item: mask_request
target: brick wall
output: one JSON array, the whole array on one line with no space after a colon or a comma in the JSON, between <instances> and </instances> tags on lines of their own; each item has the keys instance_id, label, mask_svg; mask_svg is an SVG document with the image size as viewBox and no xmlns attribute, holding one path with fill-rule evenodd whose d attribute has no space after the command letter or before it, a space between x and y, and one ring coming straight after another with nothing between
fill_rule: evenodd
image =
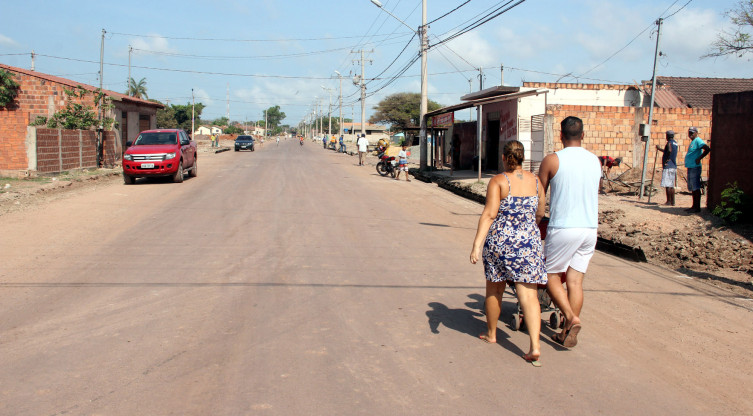
<instances>
[{"instance_id":1,"label":"brick wall","mask_svg":"<svg viewBox=\"0 0 753 416\"><path fill-rule=\"evenodd\" d=\"M69 97L65 94L64 89L74 89L64 85L47 80L28 75L15 73L15 79L20 85L19 91L14 103L17 109L26 112L30 114L30 121L34 121L37 115L41 115L46 117L63 108ZM71 98L72 102L93 107L94 105L93 94L88 94L83 98Z\"/></svg>"},{"instance_id":2,"label":"brick wall","mask_svg":"<svg viewBox=\"0 0 753 416\"><path fill-rule=\"evenodd\" d=\"M622 157L624 164L619 168L612 168L612 175L615 176L628 168L625 163L631 167L642 167L645 143L638 138L639 124L648 122L649 109L641 107L622 107L565 105L547 105L547 115L553 116L553 142L555 151L562 149L560 140L560 123L566 116L575 116L583 119L585 135L583 146L598 156ZM678 165L681 169L684 164L684 157L689 144L687 133L688 127L694 126L699 129L699 134L711 147L711 109L674 108L655 108L651 136L649 159L649 170L652 168L656 154L655 145L663 147L666 142L665 134L666 130L674 130L679 149L677 160ZM703 176L708 176L709 157L703 160L704 171ZM656 168L660 168L660 157Z\"/></svg>"},{"instance_id":3,"label":"brick wall","mask_svg":"<svg viewBox=\"0 0 753 416\"><path fill-rule=\"evenodd\" d=\"M41 173L57 173L69 170L83 168L96 168L96 149L97 133L93 131L81 130L64 130L41 128L36 128L37 171ZM107 132L103 136L103 165L108 166L114 166L121 162L121 153L118 147L115 132Z\"/></svg>"},{"instance_id":4,"label":"brick wall","mask_svg":"<svg viewBox=\"0 0 753 416\"><path fill-rule=\"evenodd\" d=\"M6 109L0 109L0 170L24 170L28 169L28 162L25 143L29 114L23 111L17 110L10 111Z\"/></svg>"}]
</instances>

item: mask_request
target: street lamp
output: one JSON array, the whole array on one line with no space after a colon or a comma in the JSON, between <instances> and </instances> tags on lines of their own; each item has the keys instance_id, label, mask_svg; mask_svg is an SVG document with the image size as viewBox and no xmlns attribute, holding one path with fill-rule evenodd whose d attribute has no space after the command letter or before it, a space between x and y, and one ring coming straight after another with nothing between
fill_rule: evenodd
<instances>
[{"instance_id":1,"label":"street lamp","mask_svg":"<svg viewBox=\"0 0 753 416\"><path fill-rule=\"evenodd\" d=\"M426 170L427 164L427 144L426 123L425 116L428 111L428 98L427 91L428 87L427 74L427 57L428 43L426 27L427 13L427 7L426 0L422 0L422 24L419 28L418 32L384 8L379 0L371 0L371 2L383 11L397 20L419 36L421 60L421 93L420 116L420 170Z\"/></svg>"}]
</instances>

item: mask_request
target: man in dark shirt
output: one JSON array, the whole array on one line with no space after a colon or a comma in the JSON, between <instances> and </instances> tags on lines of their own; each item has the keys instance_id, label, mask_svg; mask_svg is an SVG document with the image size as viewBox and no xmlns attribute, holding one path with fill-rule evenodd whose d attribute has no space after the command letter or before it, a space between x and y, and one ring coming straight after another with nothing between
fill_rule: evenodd
<instances>
[{"instance_id":1,"label":"man in dark shirt","mask_svg":"<svg viewBox=\"0 0 753 416\"><path fill-rule=\"evenodd\" d=\"M677 168L676 161L678 150L678 145L674 138L675 134L673 130L668 130L666 133L666 138L667 142L663 150L658 144L656 147L657 151L663 152L662 163L663 170L662 173L661 186L665 188L666 196L667 200L665 205L675 206L675 196L676 168Z\"/></svg>"}]
</instances>

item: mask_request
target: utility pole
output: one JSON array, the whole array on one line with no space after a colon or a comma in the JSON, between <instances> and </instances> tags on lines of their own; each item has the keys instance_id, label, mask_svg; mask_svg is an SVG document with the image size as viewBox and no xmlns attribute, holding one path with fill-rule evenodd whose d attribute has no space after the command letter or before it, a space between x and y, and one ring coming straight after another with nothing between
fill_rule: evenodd
<instances>
[{"instance_id":1,"label":"utility pole","mask_svg":"<svg viewBox=\"0 0 753 416\"><path fill-rule=\"evenodd\" d=\"M653 118L654 103L656 84L656 70L659 52L659 43L662 23L663 19L660 18L656 20L657 28L657 35L653 70L649 114L648 124L646 126L644 138L645 142L643 166L641 178L641 185L639 199L642 199L644 194L645 184L646 170L648 162L649 145L651 141L651 129Z\"/></svg>"},{"instance_id":2,"label":"utility pole","mask_svg":"<svg viewBox=\"0 0 753 416\"><path fill-rule=\"evenodd\" d=\"M31 66L30 70L33 71L35 71L35 52L36 51L32 50L31 55Z\"/></svg>"},{"instance_id":3,"label":"utility pole","mask_svg":"<svg viewBox=\"0 0 753 416\"><path fill-rule=\"evenodd\" d=\"M482 112L483 110L482 105L477 105L477 139L478 167L478 181L481 182L482 166L482 137L483 131L482 120L483 122ZM479 76L478 74L479 82L479 91L483 90L483 68L479 68Z\"/></svg>"},{"instance_id":4,"label":"utility pole","mask_svg":"<svg viewBox=\"0 0 753 416\"><path fill-rule=\"evenodd\" d=\"M502 65L500 65L500 69L501 81L500 85L503 86L504 86L504 66Z\"/></svg>"},{"instance_id":5,"label":"utility pole","mask_svg":"<svg viewBox=\"0 0 753 416\"><path fill-rule=\"evenodd\" d=\"M331 101L332 89L330 88L324 87L322 84L321 88L325 90L329 93L328 110L328 136L332 136L331 127L331 105L332 105Z\"/></svg>"},{"instance_id":6,"label":"utility pole","mask_svg":"<svg viewBox=\"0 0 753 416\"><path fill-rule=\"evenodd\" d=\"M194 90L193 88L191 89L192 95L192 127L191 136L192 134L192 138L195 131L195 101Z\"/></svg>"},{"instance_id":7,"label":"utility pole","mask_svg":"<svg viewBox=\"0 0 753 416\"><path fill-rule=\"evenodd\" d=\"M226 98L227 102L226 113L226 117L228 120L228 128L230 124L230 120L229 97L229 83L227 83L227 89Z\"/></svg>"},{"instance_id":8,"label":"utility pole","mask_svg":"<svg viewBox=\"0 0 753 416\"><path fill-rule=\"evenodd\" d=\"M362 49L358 52L360 52L360 57L361 73L360 77L361 101L361 122L360 133L365 136L366 130L366 123L365 116L366 118L365 101L366 97L365 96L366 91L365 80L365 63L366 59L364 57L364 53L372 53L374 52L373 48L371 51L365 51ZM352 53L356 53L358 51L351 51ZM369 59L369 63L372 63L373 61Z\"/></svg>"},{"instance_id":9,"label":"utility pole","mask_svg":"<svg viewBox=\"0 0 753 416\"><path fill-rule=\"evenodd\" d=\"M420 28L421 42L421 93L420 116L420 133L419 137L420 147L420 170L425 171L427 167L427 121L425 116L428 111L428 84L427 61L428 42L427 29L427 0L422 0L422 23Z\"/></svg>"},{"instance_id":10,"label":"utility pole","mask_svg":"<svg viewBox=\"0 0 753 416\"><path fill-rule=\"evenodd\" d=\"M339 137L343 137L343 130L342 97L342 75L337 71L334 72L337 73L339 80Z\"/></svg>"},{"instance_id":11,"label":"utility pole","mask_svg":"<svg viewBox=\"0 0 753 416\"><path fill-rule=\"evenodd\" d=\"M130 81L132 77L131 74L131 56L133 49L129 44L128 66L128 70L127 89L130 84Z\"/></svg>"},{"instance_id":12,"label":"utility pole","mask_svg":"<svg viewBox=\"0 0 753 416\"><path fill-rule=\"evenodd\" d=\"M103 65L104 43L106 31L102 28L100 59L100 67L99 76L100 84L98 102L98 111L99 123L97 128L98 134L96 153L97 153L97 167L100 167L102 163L102 148L103 116L103 102L104 98L103 87Z\"/></svg>"},{"instance_id":13,"label":"utility pole","mask_svg":"<svg viewBox=\"0 0 753 416\"><path fill-rule=\"evenodd\" d=\"M264 137L268 137L267 128L268 128L267 123L267 111L265 108L264 113L265 123L264 136Z\"/></svg>"}]
</instances>

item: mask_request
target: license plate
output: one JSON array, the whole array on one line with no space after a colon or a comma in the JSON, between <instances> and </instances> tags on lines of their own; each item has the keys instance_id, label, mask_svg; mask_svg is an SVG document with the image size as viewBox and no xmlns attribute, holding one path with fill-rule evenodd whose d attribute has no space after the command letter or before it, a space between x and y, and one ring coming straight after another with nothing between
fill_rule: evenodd
<instances>
[{"instance_id":1,"label":"license plate","mask_svg":"<svg viewBox=\"0 0 753 416\"><path fill-rule=\"evenodd\" d=\"M154 168L154 163L142 163L141 166L142 169L150 169Z\"/></svg>"}]
</instances>

